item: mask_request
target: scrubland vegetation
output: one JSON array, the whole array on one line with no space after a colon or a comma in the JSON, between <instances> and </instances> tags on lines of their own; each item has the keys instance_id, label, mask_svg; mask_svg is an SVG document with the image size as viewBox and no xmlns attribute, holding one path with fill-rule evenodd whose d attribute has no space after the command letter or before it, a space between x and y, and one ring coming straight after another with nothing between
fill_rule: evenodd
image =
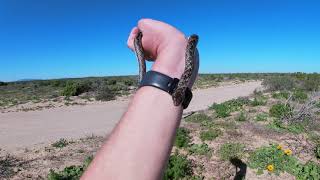
<instances>
[{"instance_id":1,"label":"scrubland vegetation","mask_svg":"<svg viewBox=\"0 0 320 180\"><path fill-rule=\"evenodd\" d=\"M120 76L118 77L96 77L84 78L66 79L44 80L23 81L11 82L0 82L0 109L7 109L19 105L23 105L27 103L46 103L45 109L54 107L56 102L61 102L65 105L74 105L94 101L107 101L116 99L117 97L131 94L137 87L137 76ZM258 73L244 73L242 74L200 74L196 82L194 88L206 88L219 85L219 83L228 81L241 82L249 80L265 80L264 82L273 85L267 88L273 91L278 90L291 90L297 87L296 97L304 99L303 94L298 94L301 92L300 88L309 91L315 90L319 84L319 74L306 74L302 73L286 74ZM83 101L78 102L73 100L77 97ZM257 100L252 103L264 103ZM30 109L24 108L25 111L32 110L37 108Z\"/></svg>"},{"instance_id":2,"label":"scrubland vegetation","mask_svg":"<svg viewBox=\"0 0 320 180\"><path fill-rule=\"evenodd\" d=\"M47 80L25 81L21 81L6 83L0 83L0 107L4 107L13 106L19 104L23 104L29 102L38 102L52 100L56 99L60 96L70 97L71 96L80 96L84 98L101 100L106 101L114 99L117 96L128 94L137 84L135 76L125 76L123 77L116 77L94 78L69 79Z\"/></svg>"},{"instance_id":3,"label":"scrubland vegetation","mask_svg":"<svg viewBox=\"0 0 320 180\"><path fill-rule=\"evenodd\" d=\"M255 91L250 97L243 97L217 104L213 104L208 109L191 114L184 118L181 126L177 131L175 142L164 175L164 179L295 179L320 179L320 75L314 74L296 73L292 74L250 74L220 75L202 75L197 82L197 87L205 87L213 82L223 81L228 78L236 78L242 80L254 79L263 80L264 89ZM44 177L51 179L79 179L90 161L88 160L78 165L58 166L52 167L52 170L44 172ZM12 170L13 163L3 157L0 161L0 171L8 177L12 177L18 174ZM64 138L50 145L56 151L63 151L67 148L77 145L77 142L71 144ZM73 149L74 152L81 149L83 158L88 157L88 151L79 147ZM68 85L68 92L74 92L74 85ZM66 88L67 84L60 89L60 94ZM96 152L97 148L89 152ZM116 92L113 88L109 90Z\"/></svg>"}]
</instances>

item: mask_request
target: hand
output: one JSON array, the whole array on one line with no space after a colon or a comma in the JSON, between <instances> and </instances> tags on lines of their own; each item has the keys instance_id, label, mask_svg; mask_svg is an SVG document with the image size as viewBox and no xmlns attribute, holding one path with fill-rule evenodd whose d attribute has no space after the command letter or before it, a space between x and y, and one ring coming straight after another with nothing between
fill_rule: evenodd
<instances>
[{"instance_id":1,"label":"hand","mask_svg":"<svg viewBox=\"0 0 320 180\"><path fill-rule=\"evenodd\" d=\"M151 69L155 71L160 72L167 75L171 77L180 78L184 71L185 65L185 53L187 44L187 40L182 32L181 32L172 26L162 22L150 19L142 19L138 22L138 26L133 28L130 34L128 39L127 44L130 49L134 50L133 42L139 30L143 32L142 44L146 55L148 59L155 61ZM196 77L198 73L198 58L196 58L195 63L195 69L192 77ZM190 87L193 85L195 78L191 78Z\"/></svg>"}]
</instances>

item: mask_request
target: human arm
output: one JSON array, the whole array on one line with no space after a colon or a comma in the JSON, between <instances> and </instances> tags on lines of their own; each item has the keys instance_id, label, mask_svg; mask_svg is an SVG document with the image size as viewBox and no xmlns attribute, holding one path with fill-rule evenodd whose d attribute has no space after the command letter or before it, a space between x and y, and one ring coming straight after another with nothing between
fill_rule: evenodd
<instances>
[{"instance_id":1,"label":"human arm","mask_svg":"<svg viewBox=\"0 0 320 180\"><path fill-rule=\"evenodd\" d=\"M95 158L82 178L85 179L160 179L165 165L171 150L176 130L180 123L182 112L182 106L174 106L171 95L161 90L151 87L142 87L135 94L126 112L103 146L97 154ZM161 22L148 19L139 20L138 27L144 34L142 42L144 49L149 57L156 60L151 70L157 71L172 77L180 78L184 70L185 58L185 49L187 41L183 34L172 26ZM128 41L128 46L133 50L133 40L138 30L135 27L130 34Z\"/></svg>"}]
</instances>

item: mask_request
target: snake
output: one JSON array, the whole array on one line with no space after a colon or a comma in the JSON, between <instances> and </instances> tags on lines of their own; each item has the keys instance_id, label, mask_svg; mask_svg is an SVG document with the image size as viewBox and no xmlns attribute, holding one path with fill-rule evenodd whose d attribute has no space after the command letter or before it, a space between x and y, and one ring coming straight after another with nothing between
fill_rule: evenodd
<instances>
[{"instance_id":1,"label":"snake","mask_svg":"<svg viewBox=\"0 0 320 180\"><path fill-rule=\"evenodd\" d=\"M185 57L185 68L183 73L176 87L173 91L172 96L173 101L175 106L177 106L181 105L184 100L186 90L192 77L192 74L195 67L195 59L197 49L196 49L199 37L195 34L192 35L188 37L188 41L186 46ZM143 35L142 31L139 30L137 34L134 39L134 49L139 65L139 71L138 82L140 83L145 75L146 73L146 57L145 52L143 48L142 41Z\"/></svg>"}]
</instances>

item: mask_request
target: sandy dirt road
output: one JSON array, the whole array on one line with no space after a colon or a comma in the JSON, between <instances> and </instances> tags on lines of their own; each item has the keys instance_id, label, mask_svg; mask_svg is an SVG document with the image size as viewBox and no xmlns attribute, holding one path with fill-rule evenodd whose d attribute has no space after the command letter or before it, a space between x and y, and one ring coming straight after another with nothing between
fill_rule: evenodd
<instances>
[{"instance_id":1,"label":"sandy dirt road","mask_svg":"<svg viewBox=\"0 0 320 180\"><path fill-rule=\"evenodd\" d=\"M116 101L110 101L105 103L82 106L76 106L48 109L40 111L4 113L0 114L0 148L8 150L14 150L14 149L34 146L55 141L61 138L77 138L84 137L88 135L106 135L111 131L118 121L128 105L128 100ZM261 82L248 82L243 84L229 85L220 87L197 90L194 91L194 97L189 107L184 113L205 109L214 102L218 103L235 98L252 94L255 89L261 87Z\"/></svg>"}]
</instances>

